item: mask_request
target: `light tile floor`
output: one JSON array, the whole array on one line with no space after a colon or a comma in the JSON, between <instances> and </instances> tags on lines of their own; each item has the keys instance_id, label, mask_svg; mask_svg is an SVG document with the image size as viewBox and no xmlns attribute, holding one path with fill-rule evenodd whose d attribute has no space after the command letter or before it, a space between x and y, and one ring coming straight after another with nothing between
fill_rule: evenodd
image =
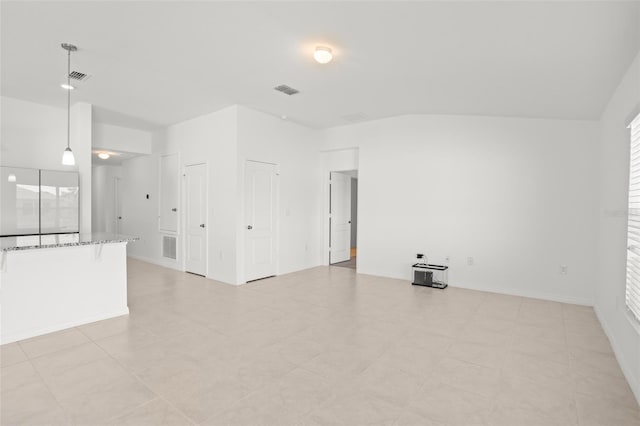
<instances>
[{"instance_id":1,"label":"light tile floor","mask_svg":"<svg viewBox=\"0 0 640 426\"><path fill-rule=\"evenodd\" d=\"M321 267L234 287L130 259L129 264L129 316L103 321L0 347L1 361L1 424L7 425L73 424L80 425L397 425L601 425L605 426L640 425L640 410L591 308L454 288L439 290L413 286L404 281L361 275L347 268Z\"/></svg>"}]
</instances>

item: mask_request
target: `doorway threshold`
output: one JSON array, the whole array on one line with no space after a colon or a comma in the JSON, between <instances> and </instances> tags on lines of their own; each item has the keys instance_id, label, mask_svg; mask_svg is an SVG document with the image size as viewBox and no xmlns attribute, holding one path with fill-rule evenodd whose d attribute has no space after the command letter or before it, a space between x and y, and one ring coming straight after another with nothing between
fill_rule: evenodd
<instances>
[{"instance_id":1,"label":"doorway threshold","mask_svg":"<svg viewBox=\"0 0 640 426\"><path fill-rule=\"evenodd\" d=\"M356 258L355 256L350 258L350 260L331 264L330 266L340 267L352 269L356 270Z\"/></svg>"}]
</instances>

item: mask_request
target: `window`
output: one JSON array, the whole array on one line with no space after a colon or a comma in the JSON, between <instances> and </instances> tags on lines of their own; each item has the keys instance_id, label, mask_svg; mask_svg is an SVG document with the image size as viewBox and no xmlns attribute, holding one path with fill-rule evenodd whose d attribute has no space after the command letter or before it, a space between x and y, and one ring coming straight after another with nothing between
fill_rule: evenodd
<instances>
[{"instance_id":1,"label":"window","mask_svg":"<svg viewBox=\"0 0 640 426\"><path fill-rule=\"evenodd\" d=\"M630 161L629 198L628 230L627 235L627 270L626 291L625 298L627 307L638 322L640 322L640 114L631 122Z\"/></svg>"}]
</instances>

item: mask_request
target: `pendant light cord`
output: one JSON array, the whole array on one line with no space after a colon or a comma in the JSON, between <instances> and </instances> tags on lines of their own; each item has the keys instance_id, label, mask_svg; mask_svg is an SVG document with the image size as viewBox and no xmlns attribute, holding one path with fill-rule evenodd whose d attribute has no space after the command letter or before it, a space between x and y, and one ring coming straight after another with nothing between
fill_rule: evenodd
<instances>
[{"instance_id":1,"label":"pendant light cord","mask_svg":"<svg viewBox=\"0 0 640 426\"><path fill-rule=\"evenodd\" d=\"M67 108L68 112L67 117L67 147L69 150L70 146L70 96L71 92L70 77L70 61L71 51L69 48L68 53L68 63L67 84L68 88L67 89L68 96L67 97Z\"/></svg>"}]
</instances>

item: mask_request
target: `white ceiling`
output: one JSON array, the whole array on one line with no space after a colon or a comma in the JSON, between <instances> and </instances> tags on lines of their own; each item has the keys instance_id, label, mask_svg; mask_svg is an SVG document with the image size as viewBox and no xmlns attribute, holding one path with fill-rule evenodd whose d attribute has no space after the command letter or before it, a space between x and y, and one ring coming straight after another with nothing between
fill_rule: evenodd
<instances>
[{"instance_id":1,"label":"white ceiling","mask_svg":"<svg viewBox=\"0 0 640 426\"><path fill-rule=\"evenodd\" d=\"M65 95L59 86L65 74L66 60L60 42L70 42L80 46L71 68L93 76L72 94L74 99L94 103L100 116L128 118L130 126L168 125L234 104L241 104L318 128L346 124L350 121L416 113L492 115L596 120L640 46L640 2L591 2L509 2L231 2L19 2L3 1L1 5L1 94L51 105L64 105ZM315 43L331 44L336 53L333 63L322 66L310 59ZM289 97L272 89L281 83L297 88L302 93Z\"/></svg>"}]
</instances>

